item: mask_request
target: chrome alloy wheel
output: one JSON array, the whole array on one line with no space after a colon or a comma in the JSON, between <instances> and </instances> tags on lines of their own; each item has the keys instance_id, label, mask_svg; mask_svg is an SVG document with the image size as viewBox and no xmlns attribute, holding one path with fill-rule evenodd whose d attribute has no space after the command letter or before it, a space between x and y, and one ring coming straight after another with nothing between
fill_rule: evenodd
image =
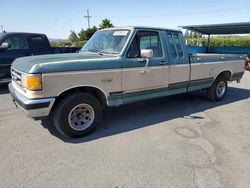
<instances>
[{"instance_id":1,"label":"chrome alloy wheel","mask_svg":"<svg viewBox=\"0 0 250 188\"><path fill-rule=\"evenodd\" d=\"M95 117L95 113L93 108L90 105L86 104L80 104L76 106L70 111L70 112L68 116L68 122L71 128L77 131L82 131L90 127L93 122Z\"/></svg>"},{"instance_id":2,"label":"chrome alloy wheel","mask_svg":"<svg viewBox=\"0 0 250 188\"><path fill-rule=\"evenodd\" d=\"M223 81L222 81L218 83L216 90L216 95L219 97L221 97L225 94L226 90L226 83Z\"/></svg>"}]
</instances>

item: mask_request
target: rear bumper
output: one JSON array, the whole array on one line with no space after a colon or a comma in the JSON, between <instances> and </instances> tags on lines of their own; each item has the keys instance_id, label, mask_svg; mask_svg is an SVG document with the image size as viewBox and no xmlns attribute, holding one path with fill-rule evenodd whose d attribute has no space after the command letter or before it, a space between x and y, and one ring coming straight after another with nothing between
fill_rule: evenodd
<instances>
[{"instance_id":1,"label":"rear bumper","mask_svg":"<svg viewBox=\"0 0 250 188\"><path fill-rule=\"evenodd\" d=\"M17 105L21 107L23 111L27 114L27 116L34 118L39 118L43 117L48 116L54 103L55 99L56 98L52 98L34 99L29 99L22 95L13 88L12 83L11 83L7 86L9 87L9 91L13 99L13 102Z\"/></svg>"},{"instance_id":2,"label":"rear bumper","mask_svg":"<svg viewBox=\"0 0 250 188\"><path fill-rule=\"evenodd\" d=\"M6 84L10 82L11 80L11 78L0 78L0 84Z\"/></svg>"},{"instance_id":3,"label":"rear bumper","mask_svg":"<svg viewBox=\"0 0 250 188\"><path fill-rule=\"evenodd\" d=\"M236 72L238 73L233 73L231 80L232 81L237 81L241 79L242 79L244 72Z\"/></svg>"}]
</instances>

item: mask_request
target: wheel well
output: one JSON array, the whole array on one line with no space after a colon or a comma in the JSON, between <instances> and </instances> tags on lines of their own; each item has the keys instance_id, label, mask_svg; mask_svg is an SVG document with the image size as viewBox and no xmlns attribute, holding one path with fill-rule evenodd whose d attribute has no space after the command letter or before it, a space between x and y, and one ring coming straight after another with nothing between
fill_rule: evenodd
<instances>
[{"instance_id":1,"label":"wheel well","mask_svg":"<svg viewBox=\"0 0 250 188\"><path fill-rule=\"evenodd\" d=\"M231 72L228 70L222 72L217 76L219 77L220 76L224 76L229 82L231 78Z\"/></svg>"},{"instance_id":2,"label":"wheel well","mask_svg":"<svg viewBox=\"0 0 250 188\"><path fill-rule=\"evenodd\" d=\"M57 96L54 105L53 103L52 112L54 109L56 105L57 107L57 104L67 96L75 92L85 92L91 94L96 97L102 106L103 107L105 107L107 105L106 100L106 98L103 92L100 90L96 88L92 87L75 87L77 88L72 88L63 92L58 96Z\"/></svg>"}]
</instances>

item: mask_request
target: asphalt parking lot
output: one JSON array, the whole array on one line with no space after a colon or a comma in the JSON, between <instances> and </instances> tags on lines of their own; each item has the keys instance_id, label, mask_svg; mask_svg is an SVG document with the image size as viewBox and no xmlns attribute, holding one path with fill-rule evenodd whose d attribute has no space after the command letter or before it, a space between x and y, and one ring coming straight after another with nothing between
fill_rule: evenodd
<instances>
[{"instance_id":1,"label":"asphalt parking lot","mask_svg":"<svg viewBox=\"0 0 250 188\"><path fill-rule=\"evenodd\" d=\"M64 139L55 131L51 120L35 121L26 117L20 110L15 108L5 86L0 86L0 187L120 187L228 187L250 187L250 73L246 73L241 83L231 83L226 98L220 102L209 102L201 93L195 93L164 98L108 109L104 113L103 123L89 136L77 139Z\"/></svg>"}]
</instances>

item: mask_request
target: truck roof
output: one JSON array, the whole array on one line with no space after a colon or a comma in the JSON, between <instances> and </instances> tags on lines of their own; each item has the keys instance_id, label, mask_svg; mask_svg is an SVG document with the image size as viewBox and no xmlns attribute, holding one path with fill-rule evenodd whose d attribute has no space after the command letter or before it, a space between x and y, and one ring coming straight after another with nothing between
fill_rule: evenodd
<instances>
[{"instance_id":1,"label":"truck roof","mask_svg":"<svg viewBox=\"0 0 250 188\"><path fill-rule=\"evenodd\" d=\"M1 32L0 35L3 36L14 35L18 34L25 35L44 35L46 34L39 33L35 33L21 32Z\"/></svg>"},{"instance_id":2,"label":"truck roof","mask_svg":"<svg viewBox=\"0 0 250 188\"><path fill-rule=\"evenodd\" d=\"M158 27L142 26L122 26L118 27L115 27L103 29L103 30L107 30L120 29L145 29L160 30L164 30L176 32L181 32L180 30L174 29L173 29Z\"/></svg>"}]
</instances>

